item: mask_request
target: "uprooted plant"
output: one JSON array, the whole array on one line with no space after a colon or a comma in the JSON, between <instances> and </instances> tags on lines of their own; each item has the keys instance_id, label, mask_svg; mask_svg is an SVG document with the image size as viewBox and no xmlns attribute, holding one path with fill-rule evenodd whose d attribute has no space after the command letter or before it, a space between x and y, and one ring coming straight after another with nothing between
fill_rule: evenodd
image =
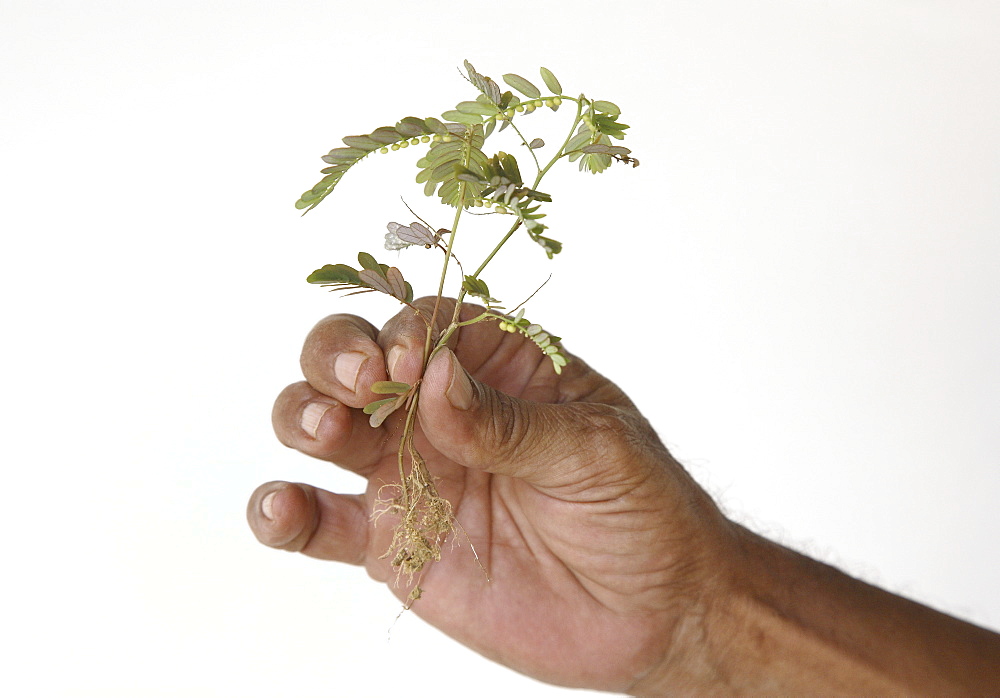
<instances>
[{"instance_id":1,"label":"uprooted plant","mask_svg":"<svg viewBox=\"0 0 1000 698\"><path fill-rule=\"evenodd\" d=\"M629 149L612 143L612 139L621 140L628 125L618 122L620 109L609 101L567 96L553 73L543 67L539 72L549 94L544 95L533 83L515 74L504 74L503 81L520 95L504 90L465 61L465 77L478 92L474 100L463 101L437 118L404 117L393 126L382 126L367 134L343 137L344 147L335 148L322 158L330 166L322 170L324 177L295 203L306 213L330 195L347 171L373 154L427 146L418 162L416 180L427 195L454 209L451 227L436 229L422 220L406 225L389 221L384 246L390 252L411 248L437 249L443 256L433 312L415 307L413 290L398 268L381 263L368 253L358 253L359 270L347 264L325 265L308 276L308 282L354 293L379 292L409 307L426 325L423 368L462 325L495 321L499 331L518 333L531 340L550 360L553 371L560 373L567 362L558 338L524 317L524 303L508 311L494 296L481 275L499 251L520 228L551 258L562 250L562 244L547 236L542 205L552 200L537 187L558 160L579 161L579 170L600 173L617 161L638 166ZM428 564L440 559L442 545L458 526L450 503L439 495L432 475L413 442L421 380L413 385L392 381L375 382L371 391L387 396L364 407L372 427L379 427L396 410L406 411L398 447L399 482L383 486L372 514L374 520L388 514L399 519L386 556L400 576L417 579L406 606L421 596L420 576ZM510 221L509 227L475 270L467 274L455 254L457 233L464 214L486 208L491 215ZM540 138L528 139L519 126L525 117L544 107L556 112L566 103L576 107L566 137L544 165L538 156L546 145ZM536 173L528 185L514 155L501 151L488 156L483 148L487 139L509 127L519 145L527 148ZM449 269L457 267L461 280L452 317L443 331L435 332ZM461 301L471 295L483 304L484 311L472 319L460 320Z\"/></svg>"}]
</instances>

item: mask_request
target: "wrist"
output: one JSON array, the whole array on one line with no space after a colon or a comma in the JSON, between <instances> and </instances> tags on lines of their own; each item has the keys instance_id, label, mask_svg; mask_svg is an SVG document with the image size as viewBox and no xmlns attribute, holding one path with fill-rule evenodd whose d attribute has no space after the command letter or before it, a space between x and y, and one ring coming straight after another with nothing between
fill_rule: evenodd
<instances>
[{"instance_id":1,"label":"wrist","mask_svg":"<svg viewBox=\"0 0 1000 698\"><path fill-rule=\"evenodd\" d=\"M907 688L893 677L884 661L884 648L868 633L872 622L878 624L877 608L874 616L866 619L853 612L867 591L891 596L849 577L834 568L811 559L737 526L740 555L725 598L715 605L710 622L710 653L719 678L727 690L736 693L778 691L788 693L816 693L883 695L905 693Z\"/></svg>"},{"instance_id":2,"label":"wrist","mask_svg":"<svg viewBox=\"0 0 1000 698\"><path fill-rule=\"evenodd\" d=\"M1000 682L1000 635L946 615L853 578L832 567L806 557L733 525L734 545L728 563L722 566L715 589L675 632L676 648L637 690L637 695L662 695L673 692L893 695L904 694L987 694Z\"/></svg>"},{"instance_id":3,"label":"wrist","mask_svg":"<svg viewBox=\"0 0 1000 698\"><path fill-rule=\"evenodd\" d=\"M714 693L751 694L764 692L803 693L823 692L834 693L895 694L904 690L864 650L842 635L845 617L837 606L845 600L829 591L843 575L832 568L799 555L730 522L731 544L715 569L713 579L705 585L705 593L688 607L672 631L670 650L658 667L633 688L635 695L662 695L674 693Z\"/></svg>"}]
</instances>

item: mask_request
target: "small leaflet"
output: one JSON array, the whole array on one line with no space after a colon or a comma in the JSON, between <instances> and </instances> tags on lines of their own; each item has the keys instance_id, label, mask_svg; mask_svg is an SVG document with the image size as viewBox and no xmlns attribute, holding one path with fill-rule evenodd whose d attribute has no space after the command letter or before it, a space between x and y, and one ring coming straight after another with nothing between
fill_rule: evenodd
<instances>
[{"instance_id":1,"label":"small leaflet","mask_svg":"<svg viewBox=\"0 0 1000 698\"><path fill-rule=\"evenodd\" d=\"M551 71L544 67L540 67L540 73L547 88L557 95L562 94L562 87L558 80Z\"/></svg>"},{"instance_id":2,"label":"small leaflet","mask_svg":"<svg viewBox=\"0 0 1000 698\"><path fill-rule=\"evenodd\" d=\"M386 225L389 231L385 237L387 249L399 250L410 245L422 245L426 247L434 247L442 237L422 223L414 222L408 225L393 222ZM398 241L399 247L389 247L390 235L393 241Z\"/></svg>"},{"instance_id":3,"label":"small leaflet","mask_svg":"<svg viewBox=\"0 0 1000 698\"><path fill-rule=\"evenodd\" d=\"M503 75L503 79L508 85L517 90L531 99L536 99L541 96L540 90L529 81L522 77L512 73Z\"/></svg>"}]
</instances>

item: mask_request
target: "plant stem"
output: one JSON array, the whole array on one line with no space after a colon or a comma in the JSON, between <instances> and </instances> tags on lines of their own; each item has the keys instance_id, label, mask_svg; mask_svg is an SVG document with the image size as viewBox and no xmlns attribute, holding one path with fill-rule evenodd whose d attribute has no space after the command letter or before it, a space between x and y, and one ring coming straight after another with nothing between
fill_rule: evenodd
<instances>
[{"instance_id":1,"label":"plant stem","mask_svg":"<svg viewBox=\"0 0 1000 698\"><path fill-rule=\"evenodd\" d=\"M569 142L573 137L576 130L581 120L584 99L582 94L580 99L567 98L577 102L577 111L566 138L553 157L547 165L539 171L537 176L532 186L532 190L536 188L543 177L558 160L565 155L564 151Z\"/></svg>"},{"instance_id":2,"label":"plant stem","mask_svg":"<svg viewBox=\"0 0 1000 698\"><path fill-rule=\"evenodd\" d=\"M581 119L583 103L583 99L566 98L577 102L577 112L567 136L553 157L545 167L540 169L532 185L531 189L536 189L544 176L559 159L564 156L564 151L566 146L572 138ZM476 279L501 248L520 226L522 222L520 217L471 276Z\"/></svg>"},{"instance_id":3,"label":"plant stem","mask_svg":"<svg viewBox=\"0 0 1000 698\"><path fill-rule=\"evenodd\" d=\"M432 337L438 312L443 295L449 263L452 257L455 238L460 220L465 207L465 198L467 183L463 180L460 184L458 205L455 214L443 263L434 307L426 334L423 355L425 369L430 357ZM465 141L467 146L463 164L467 167L471 158L471 143L474 133L470 126L466 132L466 137Z\"/></svg>"},{"instance_id":4,"label":"plant stem","mask_svg":"<svg viewBox=\"0 0 1000 698\"><path fill-rule=\"evenodd\" d=\"M581 119L585 98L582 94L579 98L566 97L577 103L576 114L566 137L552 158L544 167L539 169L531 188L536 190L542 179L558 160L565 156L565 148L573 137ZM431 337L431 329L428 330L424 353L426 365L460 325L472 323L460 323L458 319L466 292L464 286L458 292L451 323L439 339L432 352L430 351ZM523 221L519 214L518 219L474 272L470 276L476 279L521 225ZM437 301L431 327L437 312L439 303L443 294L444 276L443 272L439 288ZM510 119L509 122L527 146L527 141ZM448 249L449 256L454 238L454 226ZM539 162L533 150L529 149L538 167ZM460 209L456 214L455 226L457 226ZM464 182L462 182L462 194L464 199ZM447 256L446 258L445 271L447 268Z\"/></svg>"}]
</instances>

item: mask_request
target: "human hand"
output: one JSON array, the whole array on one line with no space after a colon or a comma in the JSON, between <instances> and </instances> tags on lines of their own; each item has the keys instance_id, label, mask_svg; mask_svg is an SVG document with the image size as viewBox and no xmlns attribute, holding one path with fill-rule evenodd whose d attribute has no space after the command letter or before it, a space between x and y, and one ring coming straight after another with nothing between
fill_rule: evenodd
<instances>
[{"instance_id":1,"label":"human hand","mask_svg":"<svg viewBox=\"0 0 1000 698\"><path fill-rule=\"evenodd\" d=\"M451 351L442 351L429 363L421 385L417 446L465 532L419 582L426 592L413 606L414 612L473 649L516 670L551 683L647 695L684 691L873 693L942 692L992 685L984 669L1000 654L1000 636L884 592L767 541L728 521L664 448L644 418L617 387L575 358L558 377L531 342L482 323L461 328ZM425 325L407 308L379 330L360 318L340 314L321 321L307 338L301 361L306 381L288 386L277 399L273 414L276 433L284 444L354 471L369 479L364 495L339 495L300 484L272 482L257 488L248 504L248 518L255 535L265 544L327 560L359 564L404 600L410 590L384 557L393 529L386 517L375 528L370 516L382 485L397 481L398 414L374 430L359 408L378 397L368 387L388 378L412 384L419 377ZM462 541L467 536L493 579L489 580ZM462 319L479 314L468 305Z\"/></svg>"},{"instance_id":2,"label":"human hand","mask_svg":"<svg viewBox=\"0 0 1000 698\"><path fill-rule=\"evenodd\" d=\"M558 377L534 345L519 335L500 332L489 322L462 327L452 352L442 351L428 365L421 388L417 445L463 530L456 547L429 568L420 585L427 591L412 609L432 624L483 654L524 673L554 684L631 691L677 648L677 637L697 616L728 543L727 522L662 445L644 418L616 386L575 358ZM364 565L370 575L404 599L409 591L383 556L390 542L392 521L371 522L370 515L381 486L398 480L397 452L398 415L373 430L359 408L377 397L369 392L372 382L389 379L413 383L419 375L425 327L409 308L378 330L357 316L337 315L323 319L309 335L301 357L306 382L290 385L277 399L273 414L275 432L284 444L362 474L369 483L364 495L337 495L305 485L272 482L259 487L250 500L247 516L257 537L266 544L324 559ZM467 536L490 575L489 581L462 539ZM479 314L474 306L464 307L463 319Z\"/></svg>"}]
</instances>

